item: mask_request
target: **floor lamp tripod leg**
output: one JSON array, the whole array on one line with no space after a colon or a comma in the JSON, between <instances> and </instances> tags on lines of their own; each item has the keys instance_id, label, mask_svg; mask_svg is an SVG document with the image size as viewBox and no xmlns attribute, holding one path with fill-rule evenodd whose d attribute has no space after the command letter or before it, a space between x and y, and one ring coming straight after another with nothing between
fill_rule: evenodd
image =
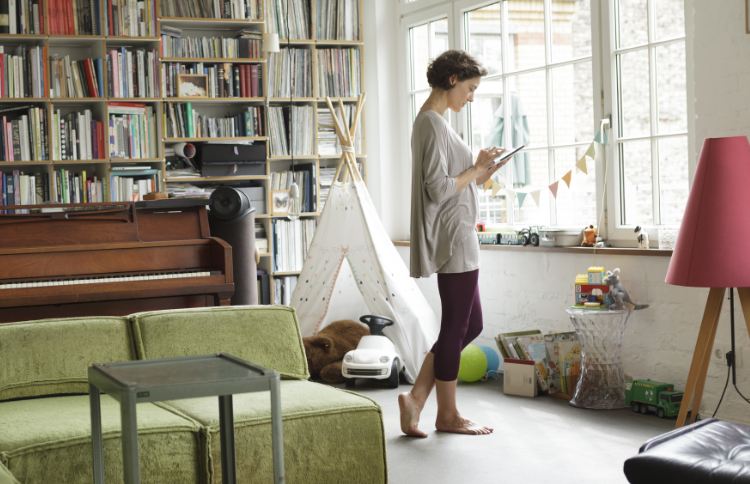
<instances>
[{"instance_id":1,"label":"floor lamp tripod leg","mask_svg":"<svg viewBox=\"0 0 750 484\"><path fill-rule=\"evenodd\" d=\"M690 424L695 423L696 419L698 415L703 395L708 368L718 326L720 312L720 308L717 313L715 323L712 328L712 331L708 339L705 343L705 348L698 375L695 390L690 421Z\"/></svg>"},{"instance_id":2,"label":"floor lamp tripod leg","mask_svg":"<svg viewBox=\"0 0 750 484\"><path fill-rule=\"evenodd\" d=\"M725 292L725 288L711 288L707 300L706 306L690 368L680 409L675 428L679 428L685 425L688 409L695 393L704 357L706 352L710 352L713 342L712 335L715 335L715 326L717 326ZM695 408L695 414L699 409ZM707 341L711 338L711 342Z\"/></svg>"},{"instance_id":3,"label":"floor lamp tripod leg","mask_svg":"<svg viewBox=\"0 0 750 484\"><path fill-rule=\"evenodd\" d=\"M737 290L745 321L748 329L748 333L750 334L750 288L737 288Z\"/></svg>"}]
</instances>

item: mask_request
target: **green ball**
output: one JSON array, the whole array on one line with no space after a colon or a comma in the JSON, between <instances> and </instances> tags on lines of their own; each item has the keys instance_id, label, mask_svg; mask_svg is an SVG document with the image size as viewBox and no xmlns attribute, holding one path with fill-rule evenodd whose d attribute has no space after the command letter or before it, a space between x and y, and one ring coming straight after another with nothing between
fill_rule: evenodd
<instances>
[{"instance_id":1,"label":"green ball","mask_svg":"<svg viewBox=\"0 0 750 484\"><path fill-rule=\"evenodd\" d=\"M458 378L466 382L473 382L481 379L486 374L488 362L486 356L482 349L475 345L470 344L462 351L461 355Z\"/></svg>"}]
</instances>

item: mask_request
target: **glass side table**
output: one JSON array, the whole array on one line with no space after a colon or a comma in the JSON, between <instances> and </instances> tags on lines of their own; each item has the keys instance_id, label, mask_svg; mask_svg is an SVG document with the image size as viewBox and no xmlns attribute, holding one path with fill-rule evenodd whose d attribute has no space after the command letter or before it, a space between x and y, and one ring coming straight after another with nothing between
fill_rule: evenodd
<instances>
[{"instance_id":1,"label":"glass side table","mask_svg":"<svg viewBox=\"0 0 750 484\"><path fill-rule=\"evenodd\" d=\"M100 400L99 390L110 395L120 403L121 415L124 478L125 484L140 484L136 410L137 403L215 396L219 397L222 474L222 484L236 484L235 450L232 395L236 393L246 393L270 390L272 415L272 444L274 468L274 483L279 484L285 481L280 391L280 377L276 371L264 368L228 354L218 354L101 364L96 364L88 368L91 411L94 484L104 484L103 442L102 437Z\"/></svg>"},{"instance_id":2,"label":"glass side table","mask_svg":"<svg viewBox=\"0 0 750 484\"><path fill-rule=\"evenodd\" d=\"M617 409L626 408L625 381L621 357L622 337L630 313L629 309L607 310L568 308L567 312L574 326L580 342L581 350L581 370L580 377L569 403L577 407L592 409Z\"/></svg>"}]
</instances>

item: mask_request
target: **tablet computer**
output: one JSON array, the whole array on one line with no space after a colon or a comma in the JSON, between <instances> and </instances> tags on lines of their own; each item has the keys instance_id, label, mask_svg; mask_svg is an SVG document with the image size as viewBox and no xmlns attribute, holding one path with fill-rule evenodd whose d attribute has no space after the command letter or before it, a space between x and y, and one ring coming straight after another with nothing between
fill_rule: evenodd
<instances>
[{"instance_id":1,"label":"tablet computer","mask_svg":"<svg viewBox=\"0 0 750 484\"><path fill-rule=\"evenodd\" d=\"M516 147L511 150L504 153L501 157L496 160L494 164L497 164L502 162L512 156L519 151L525 147L525 144L524 144L517 147Z\"/></svg>"}]
</instances>

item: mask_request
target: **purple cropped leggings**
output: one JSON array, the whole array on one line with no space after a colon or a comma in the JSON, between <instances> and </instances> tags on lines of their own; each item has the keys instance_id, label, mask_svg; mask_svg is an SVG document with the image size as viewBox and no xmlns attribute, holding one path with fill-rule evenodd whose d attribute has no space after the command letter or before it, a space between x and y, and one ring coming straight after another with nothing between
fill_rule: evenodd
<instances>
[{"instance_id":1,"label":"purple cropped leggings","mask_svg":"<svg viewBox=\"0 0 750 484\"><path fill-rule=\"evenodd\" d=\"M479 269L473 271L461 273L438 274L438 287L441 300L442 313L441 326L438 339L430 351L434 354L434 368L435 378L442 381L451 381L457 379L462 350L479 335L483 327L482 311L478 286L478 277Z\"/></svg>"}]
</instances>

